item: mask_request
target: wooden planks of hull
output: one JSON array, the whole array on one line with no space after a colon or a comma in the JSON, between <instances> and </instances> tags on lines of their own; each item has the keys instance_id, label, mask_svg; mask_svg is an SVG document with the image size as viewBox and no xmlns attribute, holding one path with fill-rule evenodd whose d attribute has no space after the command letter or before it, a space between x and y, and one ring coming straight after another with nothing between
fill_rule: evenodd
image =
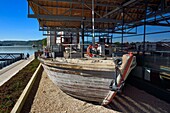
<instances>
[{"instance_id":1,"label":"wooden planks of hull","mask_svg":"<svg viewBox=\"0 0 170 113\"><path fill-rule=\"evenodd\" d=\"M103 76L99 71L92 74L96 74L98 76L81 76L84 74L86 75L87 73L79 74L81 73L70 73L67 69L67 73L64 73L59 69L52 67L46 66L48 65L43 65L43 66L49 77L56 85L60 87L60 89L64 91L66 93L77 98L79 98L83 100L92 101L101 103L102 102L104 98L107 94L110 89L109 88L110 83L113 79L113 77L111 75L109 79L108 77L104 78L100 77ZM61 71L58 71L59 70Z\"/></svg>"}]
</instances>

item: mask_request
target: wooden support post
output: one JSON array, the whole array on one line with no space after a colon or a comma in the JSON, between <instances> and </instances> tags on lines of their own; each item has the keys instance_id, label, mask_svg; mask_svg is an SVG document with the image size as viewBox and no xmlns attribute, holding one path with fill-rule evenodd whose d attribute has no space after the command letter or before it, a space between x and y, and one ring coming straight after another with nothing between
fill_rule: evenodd
<instances>
[{"instance_id":1,"label":"wooden support post","mask_svg":"<svg viewBox=\"0 0 170 113\"><path fill-rule=\"evenodd\" d=\"M83 58L84 56L84 22L85 18L84 17L82 23L81 27L82 31L82 36L81 34L82 38L82 48L81 46L82 50L81 48L82 56Z\"/></svg>"},{"instance_id":2,"label":"wooden support post","mask_svg":"<svg viewBox=\"0 0 170 113\"><path fill-rule=\"evenodd\" d=\"M143 41L143 51L141 52L143 52L142 56L143 54L142 59L143 63L142 64L142 78L144 81L145 75L145 48L146 34L146 21L147 7L147 0L145 0L145 9L144 22L144 28Z\"/></svg>"}]
</instances>

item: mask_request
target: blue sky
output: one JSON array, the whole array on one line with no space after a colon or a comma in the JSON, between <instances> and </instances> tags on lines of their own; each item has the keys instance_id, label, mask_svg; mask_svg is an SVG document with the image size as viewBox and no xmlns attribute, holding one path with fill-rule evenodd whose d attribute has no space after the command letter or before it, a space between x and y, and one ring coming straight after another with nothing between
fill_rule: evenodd
<instances>
[{"instance_id":1,"label":"blue sky","mask_svg":"<svg viewBox=\"0 0 170 113\"><path fill-rule=\"evenodd\" d=\"M169 39L170 41L170 32L166 33L162 33L158 34L146 35L146 41L153 42L161 41L165 39ZM170 27L166 27L152 26L146 26L146 33L159 32L166 31L170 31ZM123 41L126 42L142 42L143 40L143 35L139 35L141 36L126 37L124 37ZM121 42L121 38L114 38L115 37L122 37L122 34L113 34L113 38L113 42ZM143 34L144 26L141 26L137 28L137 34ZM89 38L91 37L88 37L88 41L93 41ZM134 32L136 31L135 29L130 32ZM125 36L129 36L127 35L129 34L125 34L124 35ZM129 35L134 35L136 34L130 34ZM95 40L98 41L98 38ZM85 39L87 40L87 36ZM112 35L111 33L110 36ZM119 32L121 32L120 30Z\"/></svg>"},{"instance_id":2,"label":"blue sky","mask_svg":"<svg viewBox=\"0 0 170 113\"><path fill-rule=\"evenodd\" d=\"M170 32L166 33L156 34L149 35L146 35L146 41L155 42L160 41L164 39L170 39ZM152 26L146 26L146 33L157 32L166 31L170 31L170 27L166 27ZM143 40L143 35L141 36L128 37L124 37L124 42L142 42ZM137 28L137 32L138 34L142 34L144 29L143 28L145 27L141 26ZM116 34L112 36L116 37L120 37L122 35L120 34ZM121 41L121 39L115 39L112 41ZM124 36L128 35L126 34L124 34Z\"/></svg>"},{"instance_id":3,"label":"blue sky","mask_svg":"<svg viewBox=\"0 0 170 113\"><path fill-rule=\"evenodd\" d=\"M38 22L36 19L27 18L27 0L2 0L0 4L0 40L36 40L44 38L42 34L43 33L39 31ZM159 41L163 39L170 39L170 33L165 33L167 34L158 34L154 35L146 36L146 41ZM157 31L170 30L170 27L147 27L147 32L153 32ZM137 41L141 41L143 40L143 36L140 36L136 37L124 38L124 39L125 42L130 41L128 42ZM140 33L143 32L143 27L142 27L138 29L139 34ZM119 41L122 39L115 39L112 41ZM120 35L113 35L116 36L122 36Z\"/></svg>"},{"instance_id":4,"label":"blue sky","mask_svg":"<svg viewBox=\"0 0 170 113\"><path fill-rule=\"evenodd\" d=\"M33 19L27 18L27 0L2 0L0 4L0 36L0 40L33 40L42 39L43 37L42 32L39 31L38 22L36 19Z\"/></svg>"}]
</instances>

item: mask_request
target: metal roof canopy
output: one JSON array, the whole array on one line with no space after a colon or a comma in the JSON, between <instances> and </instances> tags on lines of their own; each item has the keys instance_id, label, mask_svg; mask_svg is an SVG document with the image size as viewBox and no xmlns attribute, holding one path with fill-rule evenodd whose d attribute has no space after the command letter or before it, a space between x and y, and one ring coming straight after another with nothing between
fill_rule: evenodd
<instances>
[{"instance_id":1,"label":"metal roof canopy","mask_svg":"<svg viewBox=\"0 0 170 113\"><path fill-rule=\"evenodd\" d=\"M122 33L125 33L124 30L127 29L130 31L132 29L145 24L147 25L166 26L170 26L170 21L169 23L170 15L170 4L170 0L94 0L94 4L93 4L92 5L92 0L28 0L28 17L33 18L37 18L42 29L39 30L44 31L49 31L49 29L45 29L48 27L49 28L53 28L50 30L54 31L59 31L57 28L63 29L65 31L75 32L78 31L78 32L82 31L81 25L84 23L84 28L85 32L93 31L92 30L92 6L94 5L94 16L95 23L94 28L95 26L96 31L100 32L117 33L117 31L122 31ZM144 24L145 15L146 13L146 21ZM33 12L33 14L32 15L30 9L31 8ZM165 21L165 24L160 22ZM134 32L129 32L130 35ZM165 14L167 15L162 15Z\"/></svg>"}]
</instances>

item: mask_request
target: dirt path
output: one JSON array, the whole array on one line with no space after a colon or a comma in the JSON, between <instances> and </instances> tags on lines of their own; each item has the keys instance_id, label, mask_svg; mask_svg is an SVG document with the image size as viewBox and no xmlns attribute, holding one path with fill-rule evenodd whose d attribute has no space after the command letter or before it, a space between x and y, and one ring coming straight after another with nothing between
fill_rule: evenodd
<instances>
[{"instance_id":1,"label":"dirt path","mask_svg":"<svg viewBox=\"0 0 170 113\"><path fill-rule=\"evenodd\" d=\"M24 107L22 110L23 113L29 113L27 112L36 113L115 113L117 112L106 108L102 106L90 104L86 102L79 100L67 95L61 91L58 87L54 85L50 79L48 77L44 71L40 82L40 83L38 87L38 91L36 93L33 101L31 106L31 110L28 106L30 105L24 105ZM26 104L30 104L32 102L28 102L30 101L29 98L26 102Z\"/></svg>"},{"instance_id":2,"label":"dirt path","mask_svg":"<svg viewBox=\"0 0 170 113\"><path fill-rule=\"evenodd\" d=\"M40 85L37 81L37 85L35 85L34 90L33 90L35 94L31 93L34 95L28 95L30 96L23 108L22 112L25 113L31 112L32 113L113 113L117 112L130 113L170 113L170 104L167 103L147 93L132 86L127 84L122 95L117 95L112 102L112 104L108 106L108 108L106 108L102 106L90 104L86 102L76 99L67 95L61 91L58 87L54 85L48 77L44 71L42 77L43 78L39 77ZM108 109L109 108L113 109L112 110Z\"/></svg>"}]
</instances>

